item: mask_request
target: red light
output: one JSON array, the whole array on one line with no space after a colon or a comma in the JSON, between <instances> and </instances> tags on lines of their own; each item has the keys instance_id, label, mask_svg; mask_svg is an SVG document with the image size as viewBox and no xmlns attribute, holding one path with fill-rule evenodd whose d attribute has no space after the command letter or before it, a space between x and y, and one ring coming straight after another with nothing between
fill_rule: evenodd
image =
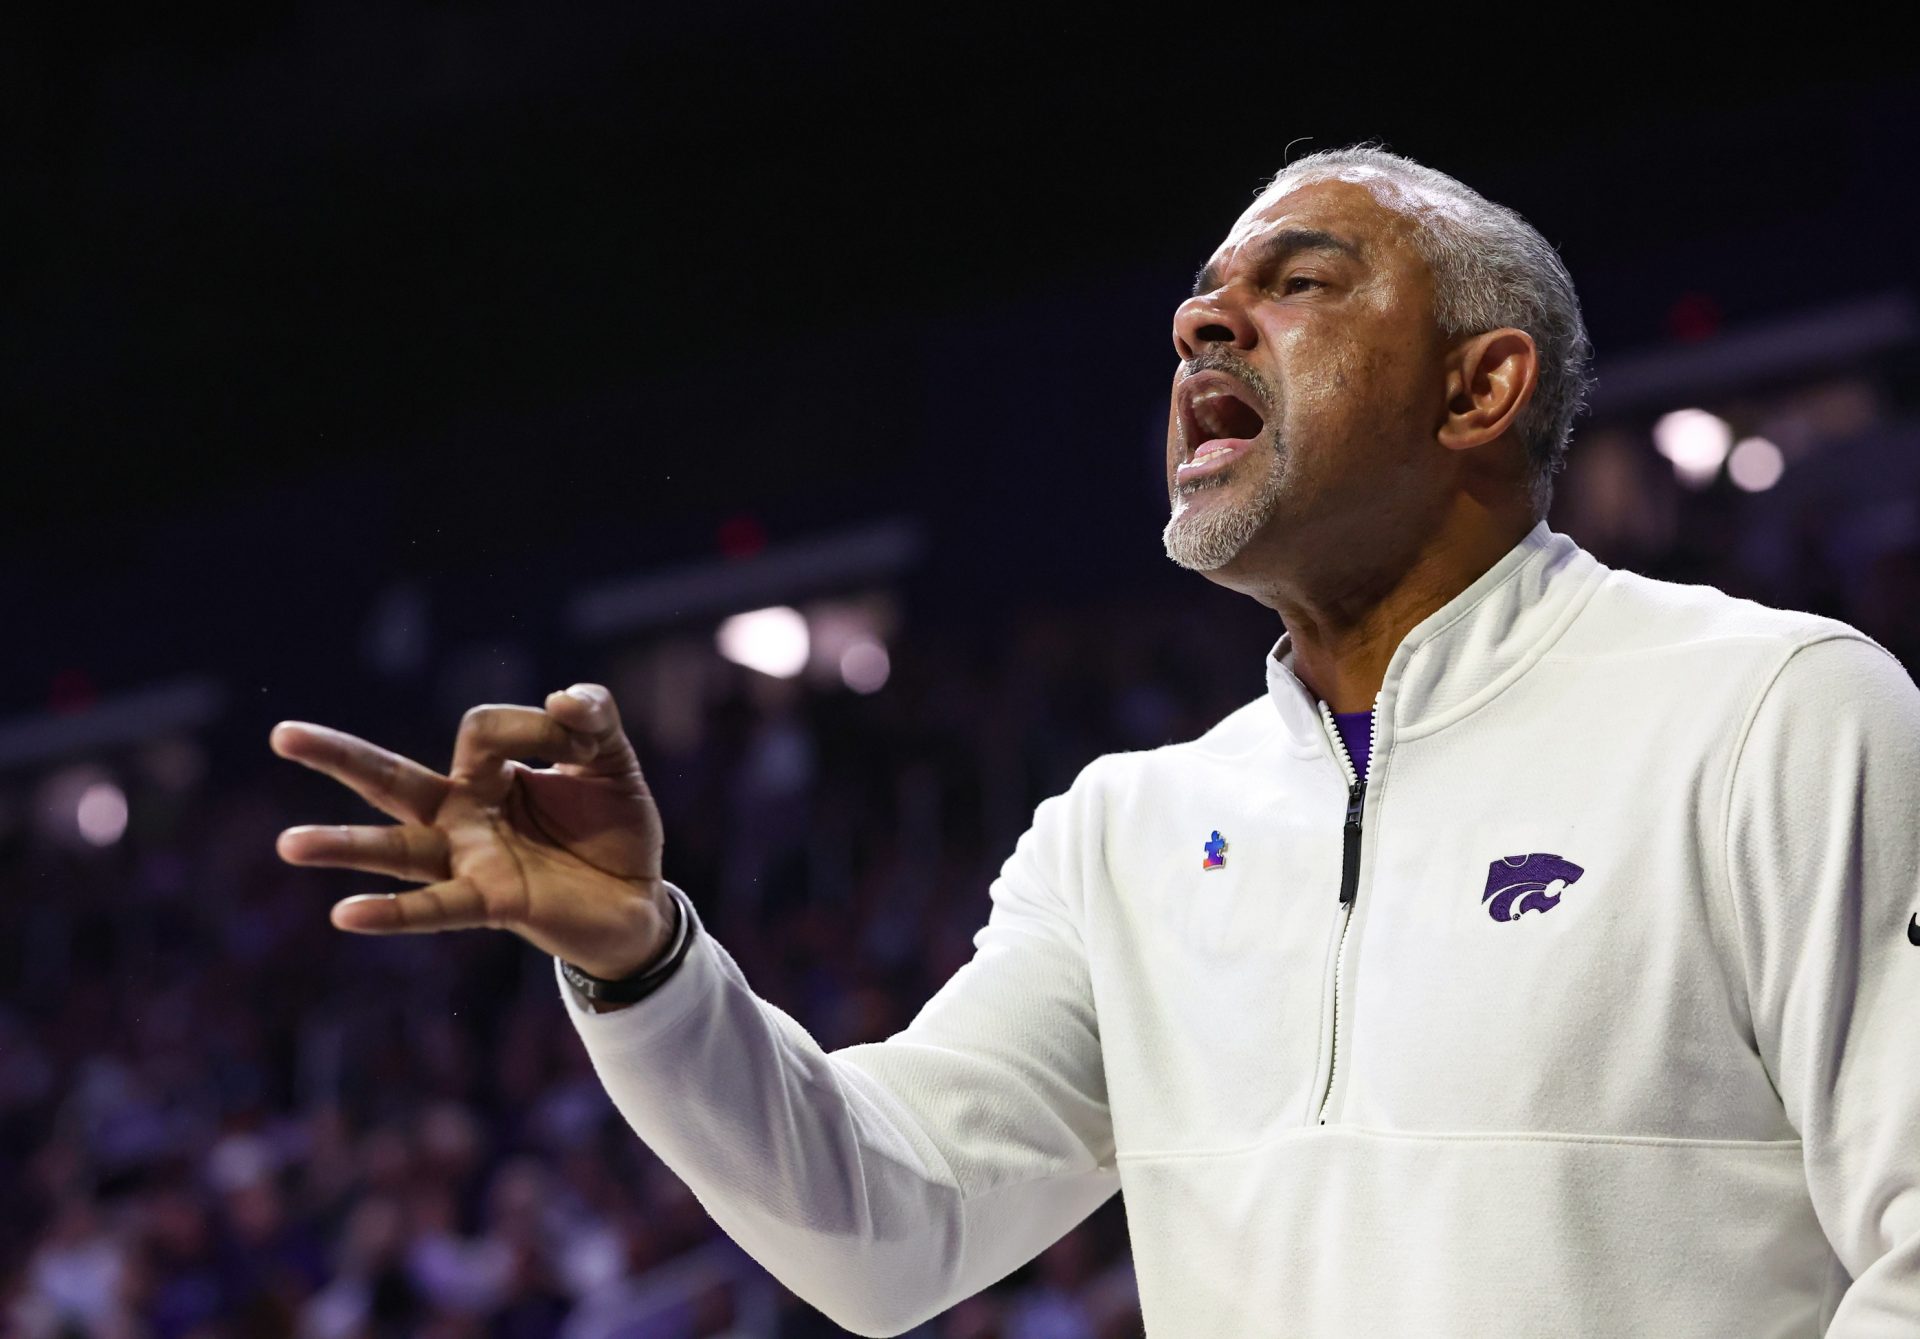
<instances>
[{"instance_id":1,"label":"red light","mask_svg":"<svg viewBox=\"0 0 1920 1339\"><path fill-rule=\"evenodd\" d=\"M754 556L766 549L768 540L765 528L756 517L742 514L724 520L717 529L717 543L722 555L729 559L742 559Z\"/></svg>"},{"instance_id":2,"label":"red light","mask_svg":"<svg viewBox=\"0 0 1920 1339\"><path fill-rule=\"evenodd\" d=\"M1668 333L1674 339L1685 342L1696 342L1707 339L1718 333L1722 323L1723 315L1718 303L1710 296L1695 291L1680 296L1669 308L1666 320Z\"/></svg>"},{"instance_id":3,"label":"red light","mask_svg":"<svg viewBox=\"0 0 1920 1339\"><path fill-rule=\"evenodd\" d=\"M48 708L56 714L69 715L81 713L92 707L97 699L97 690L89 675L79 669L68 669L57 672L51 681L48 694Z\"/></svg>"}]
</instances>

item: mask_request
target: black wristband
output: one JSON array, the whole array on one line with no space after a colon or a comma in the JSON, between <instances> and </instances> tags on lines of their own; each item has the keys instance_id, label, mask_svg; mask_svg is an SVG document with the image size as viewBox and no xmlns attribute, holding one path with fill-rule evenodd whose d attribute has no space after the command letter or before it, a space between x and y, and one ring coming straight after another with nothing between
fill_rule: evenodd
<instances>
[{"instance_id":1,"label":"black wristband","mask_svg":"<svg viewBox=\"0 0 1920 1339\"><path fill-rule=\"evenodd\" d=\"M683 892L670 884L665 886L671 897L675 910L675 927L667 954L656 963L626 977L613 979L595 977L563 959L557 959L563 978L588 1001L624 1004L637 1002L656 990L672 976L686 956L698 925Z\"/></svg>"}]
</instances>

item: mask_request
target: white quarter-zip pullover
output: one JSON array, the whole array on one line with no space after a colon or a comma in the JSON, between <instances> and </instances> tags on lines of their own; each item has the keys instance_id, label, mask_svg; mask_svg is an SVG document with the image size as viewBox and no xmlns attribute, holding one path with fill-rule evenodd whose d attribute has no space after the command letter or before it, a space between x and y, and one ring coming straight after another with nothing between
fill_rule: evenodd
<instances>
[{"instance_id":1,"label":"white quarter-zip pullover","mask_svg":"<svg viewBox=\"0 0 1920 1339\"><path fill-rule=\"evenodd\" d=\"M1123 1188L1147 1331L1155 1339L1660 1336L1664 1339L1891 1339L1920 1331L1920 922L1920 693L1888 653L1847 625L1612 570L1543 524L1398 646L1375 705L1372 765L1358 785L1325 712L1293 674L1287 637L1268 660L1268 692L1193 742L1095 760L1064 795L1044 801L997 880L975 955L895 1037L826 1054L791 1017L753 993L732 958L703 931L674 978L638 1006L597 1016L562 988L597 1070L622 1114L738 1242L802 1298L861 1335L896 1335L1005 1276Z\"/></svg>"}]
</instances>

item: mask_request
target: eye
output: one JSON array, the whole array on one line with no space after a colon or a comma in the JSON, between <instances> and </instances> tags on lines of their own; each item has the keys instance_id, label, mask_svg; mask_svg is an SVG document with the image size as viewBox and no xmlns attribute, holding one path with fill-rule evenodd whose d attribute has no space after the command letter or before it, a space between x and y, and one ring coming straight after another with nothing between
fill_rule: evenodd
<instances>
[{"instance_id":1,"label":"eye","mask_svg":"<svg viewBox=\"0 0 1920 1339\"><path fill-rule=\"evenodd\" d=\"M1310 288L1321 288L1326 286L1322 281L1307 275L1296 274L1289 276L1282 281L1281 292L1288 294L1305 291Z\"/></svg>"}]
</instances>

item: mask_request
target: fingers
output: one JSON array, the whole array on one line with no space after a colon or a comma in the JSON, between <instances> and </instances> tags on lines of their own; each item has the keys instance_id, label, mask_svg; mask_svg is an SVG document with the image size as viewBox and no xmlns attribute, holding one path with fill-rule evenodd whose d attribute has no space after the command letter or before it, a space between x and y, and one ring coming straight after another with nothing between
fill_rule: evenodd
<instances>
[{"instance_id":1,"label":"fingers","mask_svg":"<svg viewBox=\"0 0 1920 1339\"><path fill-rule=\"evenodd\" d=\"M347 733L307 722L285 721L276 726L269 737L275 753L321 772L349 787L376 808L404 823L430 823L448 789L448 779L420 764Z\"/></svg>"},{"instance_id":2,"label":"fingers","mask_svg":"<svg viewBox=\"0 0 1920 1339\"><path fill-rule=\"evenodd\" d=\"M405 824L396 826L299 826L282 832L275 847L283 859L295 865L351 869L424 882L450 878L450 852L446 835L434 828Z\"/></svg>"},{"instance_id":3,"label":"fingers","mask_svg":"<svg viewBox=\"0 0 1920 1339\"><path fill-rule=\"evenodd\" d=\"M599 748L590 737L573 732L538 707L475 706L460 722L460 733L453 739L453 783L470 787L476 798L486 803L497 802L507 793L508 780L507 762L516 758L539 758L558 763L582 763L592 758Z\"/></svg>"},{"instance_id":4,"label":"fingers","mask_svg":"<svg viewBox=\"0 0 1920 1339\"><path fill-rule=\"evenodd\" d=\"M490 925L483 896L467 878L456 878L402 893L360 895L343 900L332 908L331 921L338 929L367 934L432 933L447 930L482 928Z\"/></svg>"},{"instance_id":5,"label":"fingers","mask_svg":"<svg viewBox=\"0 0 1920 1339\"><path fill-rule=\"evenodd\" d=\"M600 775L615 775L638 771L637 759L622 726L617 707L610 692L603 685L582 683L548 695L544 703L548 714L572 731L591 740L592 750L589 758L578 766L577 770Z\"/></svg>"}]
</instances>

